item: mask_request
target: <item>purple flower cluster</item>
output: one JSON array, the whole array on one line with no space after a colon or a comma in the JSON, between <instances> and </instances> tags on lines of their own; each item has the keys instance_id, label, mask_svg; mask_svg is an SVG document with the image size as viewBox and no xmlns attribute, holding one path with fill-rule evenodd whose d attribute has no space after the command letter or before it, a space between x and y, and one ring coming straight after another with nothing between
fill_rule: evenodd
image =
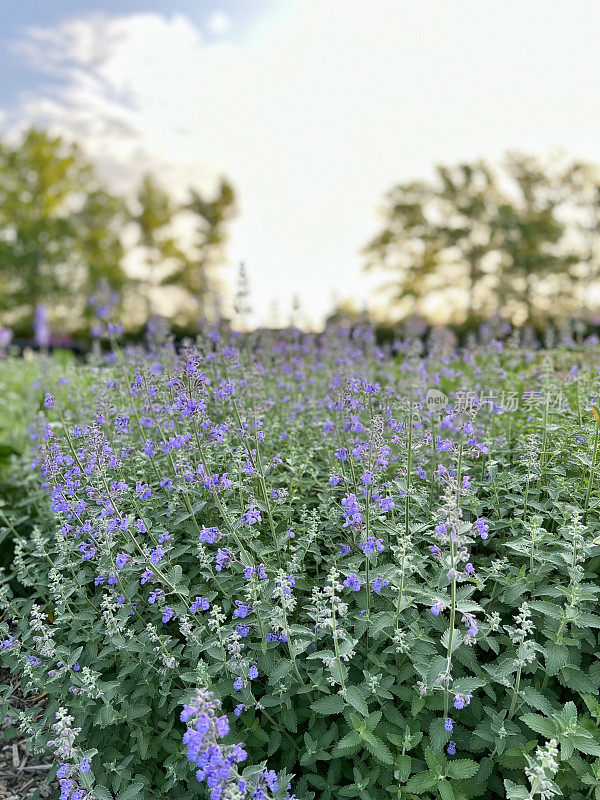
<instances>
[{"instance_id":1,"label":"purple flower cluster","mask_svg":"<svg viewBox=\"0 0 600 800\"><path fill-rule=\"evenodd\" d=\"M355 494L349 494L340 501L343 507L343 513L345 521L342 527L361 527L362 523L361 510L358 500Z\"/></svg>"},{"instance_id":2,"label":"purple flower cluster","mask_svg":"<svg viewBox=\"0 0 600 800\"><path fill-rule=\"evenodd\" d=\"M361 588L362 584L358 577L354 573L350 573L343 582L343 586L347 588L351 588L354 592L358 592Z\"/></svg>"},{"instance_id":3,"label":"purple flower cluster","mask_svg":"<svg viewBox=\"0 0 600 800\"><path fill-rule=\"evenodd\" d=\"M368 537L365 541L360 543L359 547L367 556L371 555L375 552L383 552L385 549L382 539L376 539L373 537Z\"/></svg>"},{"instance_id":4,"label":"purple flower cluster","mask_svg":"<svg viewBox=\"0 0 600 800\"><path fill-rule=\"evenodd\" d=\"M199 688L189 704L185 704L179 718L188 726L183 738L183 744L187 746L187 759L196 765L196 779L210 790L210 800L224 800L229 797L243 798L250 797L254 800L269 800L269 793L277 792L279 788L277 774L272 770L264 770L252 786L239 771L239 767L248 757L242 743L227 745L221 741L230 733L230 726L226 715L217 716L221 704L212 692ZM244 708L244 704L238 704L235 710L235 716L239 716ZM253 678L258 676L256 667L251 666L249 677ZM295 800L287 793L285 800Z\"/></svg>"}]
</instances>

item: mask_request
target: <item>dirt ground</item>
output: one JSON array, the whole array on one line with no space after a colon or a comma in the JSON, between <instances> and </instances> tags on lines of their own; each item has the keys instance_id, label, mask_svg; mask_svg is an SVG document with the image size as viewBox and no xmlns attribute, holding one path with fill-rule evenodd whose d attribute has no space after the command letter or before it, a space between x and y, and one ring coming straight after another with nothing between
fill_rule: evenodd
<instances>
[{"instance_id":1,"label":"dirt ground","mask_svg":"<svg viewBox=\"0 0 600 800\"><path fill-rule=\"evenodd\" d=\"M55 780L48 784L48 775L54 765L52 756L35 756L27 753L27 739L3 720L0 725L0 800L44 800L56 796L57 784ZM19 708L28 708L42 705L45 698L32 695L23 695L17 685L15 680L7 670L0 668L0 686L11 684L16 688L11 698L11 703Z\"/></svg>"}]
</instances>

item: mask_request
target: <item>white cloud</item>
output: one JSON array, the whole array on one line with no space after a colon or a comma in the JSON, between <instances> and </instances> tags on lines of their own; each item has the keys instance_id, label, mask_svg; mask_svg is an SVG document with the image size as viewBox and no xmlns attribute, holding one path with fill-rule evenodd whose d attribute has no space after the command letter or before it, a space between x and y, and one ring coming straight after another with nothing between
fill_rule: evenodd
<instances>
[{"instance_id":1,"label":"white cloud","mask_svg":"<svg viewBox=\"0 0 600 800\"><path fill-rule=\"evenodd\" d=\"M358 250L377 227L375 211L385 190L396 180L426 175L434 162L499 155L506 148L519 146L538 151L560 144L580 155L600 159L597 129L600 114L599 63L596 54L599 13L595 3L548 4L544 0L449 4L442 0L413 3L322 0L318 3L292 2L239 44L222 37L207 39L185 16L152 13L74 18L53 29L30 31L21 48L47 74L49 83L24 97L12 118L44 120L79 137L115 180L124 182L153 164L174 191L183 191L189 182L208 187L219 172L229 176L238 190L241 209L229 251L232 264L244 259L248 267L257 319L266 320L274 296L285 310L295 292L315 322L328 310L333 292L342 296L353 293L362 306L371 283L362 274Z\"/></svg>"},{"instance_id":2,"label":"white cloud","mask_svg":"<svg viewBox=\"0 0 600 800\"><path fill-rule=\"evenodd\" d=\"M224 12L215 12L208 18L208 27L211 33L220 36L227 34L231 28L231 20Z\"/></svg>"}]
</instances>

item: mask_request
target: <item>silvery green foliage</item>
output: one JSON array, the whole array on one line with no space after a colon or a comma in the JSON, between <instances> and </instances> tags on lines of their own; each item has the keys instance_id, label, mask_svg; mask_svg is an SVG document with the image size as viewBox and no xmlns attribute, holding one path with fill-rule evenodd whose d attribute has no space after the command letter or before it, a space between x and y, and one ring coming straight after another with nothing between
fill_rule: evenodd
<instances>
[{"instance_id":1,"label":"silvery green foliage","mask_svg":"<svg viewBox=\"0 0 600 800\"><path fill-rule=\"evenodd\" d=\"M40 413L32 428L32 474L22 479L39 488L27 537L20 517L13 560L0 589L3 663L20 677L23 689L46 694L46 704L24 712L11 708L9 686L4 689L5 712L31 739L33 747L55 751L63 797L129 800L254 797L339 798L508 798L600 797L598 547L591 543L599 528L596 468L598 433L589 405L598 399L598 345L567 346L545 353L489 340L469 351L452 353L444 336L424 355L415 341L380 349L366 329L333 336L224 339L215 331L177 352L165 337L142 348L98 352L90 364L57 372L38 388ZM446 409L427 406L427 390L433 387L449 395Z\"/></svg>"}]
</instances>

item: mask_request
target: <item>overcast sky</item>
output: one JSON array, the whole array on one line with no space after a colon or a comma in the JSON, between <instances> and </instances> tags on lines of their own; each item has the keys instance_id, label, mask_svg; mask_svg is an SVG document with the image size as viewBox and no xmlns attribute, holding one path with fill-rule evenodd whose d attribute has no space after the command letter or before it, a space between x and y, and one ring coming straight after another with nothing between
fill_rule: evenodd
<instances>
[{"instance_id":1,"label":"overcast sky","mask_svg":"<svg viewBox=\"0 0 600 800\"><path fill-rule=\"evenodd\" d=\"M353 296L361 306L369 297L369 283L361 274L360 248L377 229L377 209L386 190L398 180L428 176L434 164L484 156L494 159L513 147L541 154L557 147L600 162L600 7L596 1L430 0L116 0L23 0L2 3L0 14L0 121L6 133L34 120L80 138L115 187L126 188L148 166L175 192L183 192L190 183L208 189L218 174L227 174L237 189L240 209L228 251L230 280L240 259L247 263L255 322L266 322L276 299L285 322L295 293L313 324L319 324L335 297Z\"/></svg>"}]
</instances>

